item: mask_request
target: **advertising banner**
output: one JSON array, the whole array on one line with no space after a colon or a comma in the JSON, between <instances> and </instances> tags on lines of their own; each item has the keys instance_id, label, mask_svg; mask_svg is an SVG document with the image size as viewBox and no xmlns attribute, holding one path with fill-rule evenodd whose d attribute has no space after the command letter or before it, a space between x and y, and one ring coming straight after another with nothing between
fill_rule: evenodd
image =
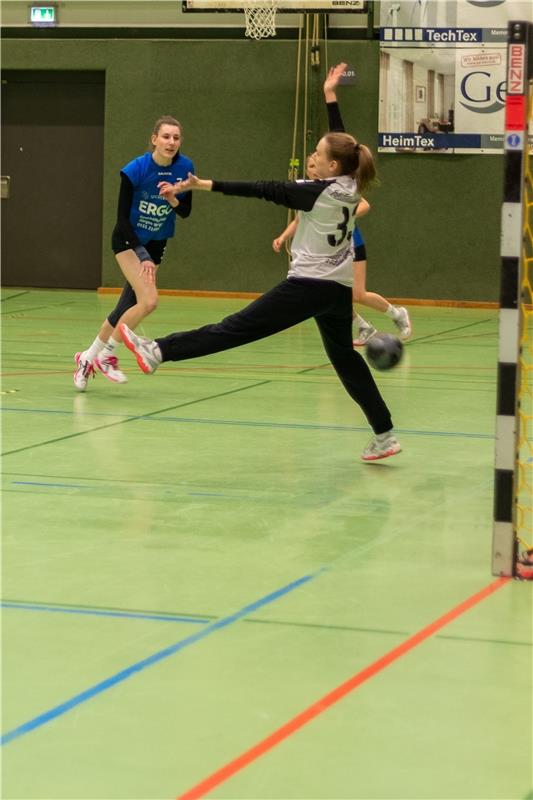
<instances>
[{"instance_id":1,"label":"advertising banner","mask_svg":"<svg viewBox=\"0 0 533 800\"><path fill-rule=\"evenodd\" d=\"M483 153L503 153L506 82L507 24L510 19L533 19L533 2L518 0L404 0L396 2L382 1L380 23L380 96L378 149L383 152Z\"/></svg>"}]
</instances>

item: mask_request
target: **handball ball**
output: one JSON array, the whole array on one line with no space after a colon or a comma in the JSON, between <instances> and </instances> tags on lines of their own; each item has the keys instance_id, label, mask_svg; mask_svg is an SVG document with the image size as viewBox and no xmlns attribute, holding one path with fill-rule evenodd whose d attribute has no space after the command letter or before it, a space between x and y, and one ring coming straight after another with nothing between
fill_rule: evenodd
<instances>
[{"instance_id":1,"label":"handball ball","mask_svg":"<svg viewBox=\"0 0 533 800\"><path fill-rule=\"evenodd\" d=\"M367 360L374 369L382 371L390 369L397 365L401 360L403 353L403 345L400 339L393 335L382 333L377 333L366 343L366 350Z\"/></svg>"}]
</instances>

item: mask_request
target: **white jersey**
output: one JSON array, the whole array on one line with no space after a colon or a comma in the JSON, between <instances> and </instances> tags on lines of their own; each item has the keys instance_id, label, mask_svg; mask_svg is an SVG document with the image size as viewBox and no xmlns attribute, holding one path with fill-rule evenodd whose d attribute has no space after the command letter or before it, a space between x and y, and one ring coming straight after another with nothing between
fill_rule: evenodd
<instances>
[{"instance_id":1,"label":"white jersey","mask_svg":"<svg viewBox=\"0 0 533 800\"><path fill-rule=\"evenodd\" d=\"M213 182L213 191L220 191L225 194L261 198L302 212L291 248L292 256L288 276L335 281L351 287L353 283L353 253L352 234L355 223L355 212L361 199L355 179L346 175L326 180L286 182L256 182L252 183L230 182Z\"/></svg>"},{"instance_id":2,"label":"white jersey","mask_svg":"<svg viewBox=\"0 0 533 800\"><path fill-rule=\"evenodd\" d=\"M355 224L355 212L360 199L355 180L346 175L328 182L316 199L311 211L301 211L297 229L291 247L291 261L288 276L333 280L348 286L353 285L353 262L354 256L352 235Z\"/></svg>"}]
</instances>

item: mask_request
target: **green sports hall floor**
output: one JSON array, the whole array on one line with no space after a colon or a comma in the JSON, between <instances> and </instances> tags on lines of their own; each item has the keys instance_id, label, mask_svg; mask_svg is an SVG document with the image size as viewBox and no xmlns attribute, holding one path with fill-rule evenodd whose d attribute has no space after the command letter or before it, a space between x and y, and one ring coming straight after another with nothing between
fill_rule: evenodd
<instances>
[{"instance_id":1,"label":"green sports hall floor","mask_svg":"<svg viewBox=\"0 0 533 800\"><path fill-rule=\"evenodd\" d=\"M399 368L376 377L392 411L404 453L381 464L362 464L358 457L369 437L368 427L327 364L313 321L246 347L199 360L166 365L153 376L142 375L129 351L120 352L129 383L115 386L99 375L82 395L72 388L73 352L87 346L115 299L94 293L11 289L2 294L3 330L3 797L28 799L291 798L409 800L522 800L532 795L531 585L492 577L490 569L497 336L496 310L412 307L414 334ZM242 306L245 300L164 297L144 330L154 336L216 320ZM386 330L391 321L368 314Z\"/></svg>"}]
</instances>

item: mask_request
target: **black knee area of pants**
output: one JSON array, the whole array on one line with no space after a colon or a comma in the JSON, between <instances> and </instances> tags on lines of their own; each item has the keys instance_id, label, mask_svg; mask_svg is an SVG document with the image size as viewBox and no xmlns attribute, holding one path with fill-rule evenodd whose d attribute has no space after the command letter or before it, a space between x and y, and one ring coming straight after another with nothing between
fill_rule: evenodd
<instances>
[{"instance_id":1,"label":"black knee area of pants","mask_svg":"<svg viewBox=\"0 0 533 800\"><path fill-rule=\"evenodd\" d=\"M123 289L118 302L113 311L108 315L107 320L114 328L122 315L130 308L135 305L137 301L135 293L130 284L127 282Z\"/></svg>"}]
</instances>

